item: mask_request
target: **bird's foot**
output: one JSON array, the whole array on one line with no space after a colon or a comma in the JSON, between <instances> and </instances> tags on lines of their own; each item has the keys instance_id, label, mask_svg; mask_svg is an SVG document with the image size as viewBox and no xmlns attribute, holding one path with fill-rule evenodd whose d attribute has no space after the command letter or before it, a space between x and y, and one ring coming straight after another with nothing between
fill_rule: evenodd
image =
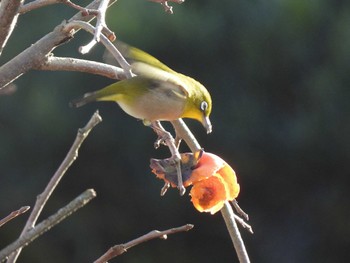
<instances>
[{"instance_id":1,"label":"bird's foot","mask_svg":"<svg viewBox=\"0 0 350 263\"><path fill-rule=\"evenodd\" d=\"M181 157L177 147L178 143L175 143L179 140L176 141L171 134L164 129L159 121L151 122L151 126L158 136L157 141L153 144L156 149L160 147L161 144L164 144L169 147L169 149L172 155L169 159L172 165L176 166L177 176L177 187L179 190L181 196L184 195L185 191L186 191L184 186L183 185L182 175L181 168ZM167 188L162 187L164 188L164 195L167 189ZM163 188L162 191L163 193Z\"/></svg>"},{"instance_id":2,"label":"bird's foot","mask_svg":"<svg viewBox=\"0 0 350 263\"><path fill-rule=\"evenodd\" d=\"M154 148L157 149L162 145L167 146L167 141L172 139L172 137L170 133L165 131L160 135L158 133L158 137L154 143Z\"/></svg>"}]
</instances>

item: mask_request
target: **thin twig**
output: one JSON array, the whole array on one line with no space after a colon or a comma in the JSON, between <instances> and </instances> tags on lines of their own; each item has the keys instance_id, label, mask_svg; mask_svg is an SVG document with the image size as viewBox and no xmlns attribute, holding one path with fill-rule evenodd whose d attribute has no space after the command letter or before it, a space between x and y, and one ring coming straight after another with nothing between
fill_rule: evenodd
<instances>
[{"instance_id":1,"label":"thin twig","mask_svg":"<svg viewBox=\"0 0 350 263\"><path fill-rule=\"evenodd\" d=\"M173 7L168 4L168 2L172 2L180 4L184 2L186 0L150 0L148 1L159 3L164 7L164 11L170 14L173 14Z\"/></svg>"},{"instance_id":2,"label":"thin twig","mask_svg":"<svg viewBox=\"0 0 350 263\"><path fill-rule=\"evenodd\" d=\"M240 224L241 224L242 227L246 229L252 234L254 233L252 227L247 223L240 217L238 215L234 214L234 217L236 221Z\"/></svg>"},{"instance_id":3,"label":"thin twig","mask_svg":"<svg viewBox=\"0 0 350 263\"><path fill-rule=\"evenodd\" d=\"M225 222L232 241L238 257L240 263L248 263L250 262L244 243L239 230L236 223L234 213L231 206L228 201L226 201L223 208L222 207L221 212Z\"/></svg>"},{"instance_id":4,"label":"thin twig","mask_svg":"<svg viewBox=\"0 0 350 263\"><path fill-rule=\"evenodd\" d=\"M74 3L69 0L37 0L24 4L23 4L19 10L19 13L22 14L29 12L33 10L41 8L49 5L58 4L65 4L71 7L80 11L80 12L88 14L87 9L84 7L82 7Z\"/></svg>"},{"instance_id":5,"label":"thin twig","mask_svg":"<svg viewBox=\"0 0 350 263\"><path fill-rule=\"evenodd\" d=\"M89 21L95 18L96 16L96 15L93 11L97 9L100 4L102 0L94 0L94 1L83 9L87 10L87 13L79 12L74 16L70 19L67 21L70 22L75 20L88 21ZM110 6L116 2L118 1L116 0L110 0L109 5ZM87 17L89 19L84 19Z\"/></svg>"},{"instance_id":6,"label":"thin twig","mask_svg":"<svg viewBox=\"0 0 350 263\"><path fill-rule=\"evenodd\" d=\"M32 211L20 236L20 238L24 238L27 234L30 229L34 228L38 218L46 203L54 190L64 175L67 170L76 159L78 156L78 151L83 142L87 137L89 133L96 125L102 121L102 119L98 113L98 111L96 111L91 118L84 128L78 129L77 135L73 144L70 149L65 158L53 176L50 180L44 191L37 198L36 202ZM21 251L20 249L10 256L9 262L15 262L17 258Z\"/></svg>"},{"instance_id":7,"label":"thin twig","mask_svg":"<svg viewBox=\"0 0 350 263\"><path fill-rule=\"evenodd\" d=\"M22 214L26 212L30 209L30 206L24 206L17 210L12 212L7 216L4 218L0 220L0 227L2 226L13 219Z\"/></svg>"},{"instance_id":8,"label":"thin twig","mask_svg":"<svg viewBox=\"0 0 350 263\"><path fill-rule=\"evenodd\" d=\"M20 7L19 12L21 14L23 14L39 8L45 7L46 6L55 4L62 3L62 0L37 0L27 3L24 4Z\"/></svg>"},{"instance_id":9,"label":"thin twig","mask_svg":"<svg viewBox=\"0 0 350 263\"><path fill-rule=\"evenodd\" d=\"M133 76L131 72L131 67L127 61L125 59L120 52L112 43L107 37L102 34L101 34L100 38L101 42L113 56L124 70L125 74L127 78L131 78ZM91 24L81 21L72 21L66 25L65 30L67 31L71 31L73 27L74 28L80 28L94 35L95 29ZM91 47L89 46L84 46L80 48L80 52L83 54L88 53Z\"/></svg>"},{"instance_id":10,"label":"thin twig","mask_svg":"<svg viewBox=\"0 0 350 263\"><path fill-rule=\"evenodd\" d=\"M245 212L244 211L238 204L237 200L235 199L231 201L232 204L235 209L239 215L241 215L245 220L249 221L249 215Z\"/></svg>"},{"instance_id":11,"label":"thin twig","mask_svg":"<svg viewBox=\"0 0 350 263\"><path fill-rule=\"evenodd\" d=\"M162 231L154 230L144 235L133 240L128 242L128 243L116 245L112 247L103 255L95 261L93 262L96 263L104 263L111 259L120 255L124 253L129 249L135 246L150 240L158 238L165 239L167 239L167 235L188 231L192 229L194 225L188 224L183 226Z\"/></svg>"},{"instance_id":12,"label":"thin twig","mask_svg":"<svg viewBox=\"0 0 350 263\"><path fill-rule=\"evenodd\" d=\"M47 231L73 213L84 206L96 196L96 192L92 189L88 189L77 197L72 201L53 215L49 217L43 221L34 228L30 229L26 234L27 235L22 236L14 242L6 247L0 251L0 262L3 262L9 255L15 251L18 251L25 246L26 246L38 237Z\"/></svg>"},{"instance_id":13,"label":"thin twig","mask_svg":"<svg viewBox=\"0 0 350 263\"><path fill-rule=\"evenodd\" d=\"M118 67L111 65L99 62L81 59L65 57L48 56L46 61L41 65L37 68L38 70L61 71L75 71L82 72L104 76L113 79L125 79L126 77L124 73L124 70Z\"/></svg>"},{"instance_id":14,"label":"thin twig","mask_svg":"<svg viewBox=\"0 0 350 263\"><path fill-rule=\"evenodd\" d=\"M94 41L95 39L98 43L100 40L100 36L102 32L103 28L107 28L106 22L105 21L105 17L109 2L109 0L102 0L97 10L97 12L96 19L97 17L96 24L96 28L94 36Z\"/></svg>"},{"instance_id":15,"label":"thin twig","mask_svg":"<svg viewBox=\"0 0 350 263\"><path fill-rule=\"evenodd\" d=\"M18 12L20 7L24 1L25 0L15 0L17 1L9 0L3 0L1 1L0 10L0 56L2 52L2 51L6 44L12 32L15 27L19 13Z\"/></svg>"},{"instance_id":16,"label":"thin twig","mask_svg":"<svg viewBox=\"0 0 350 263\"><path fill-rule=\"evenodd\" d=\"M96 26L93 31L94 32L91 32L94 36L92 40L87 44L79 49L82 54L84 54L88 53L100 40L102 35L103 31L112 33L112 31L108 29L108 28L105 21L105 17L106 13L109 3L110 0L101 0L99 7L95 10L88 10L90 14L94 14L97 17ZM113 36L109 35L108 34L108 39L113 40L115 39L115 36L113 32ZM88 31L92 29L85 29L86 25L81 25L80 27Z\"/></svg>"}]
</instances>

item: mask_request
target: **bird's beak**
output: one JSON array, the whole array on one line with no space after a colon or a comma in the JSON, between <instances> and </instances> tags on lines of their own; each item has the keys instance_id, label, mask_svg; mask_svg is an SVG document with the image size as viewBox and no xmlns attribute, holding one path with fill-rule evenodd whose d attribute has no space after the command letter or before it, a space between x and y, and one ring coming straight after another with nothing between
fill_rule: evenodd
<instances>
[{"instance_id":1,"label":"bird's beak","mask_svg":"<svg viewBox=\"0 0 350 263\"><path fill-rule=\"evenodd\" d=\"M204 116L202 120L202 124L206 130L208 134L212 132L212 125L208 116Z\"/></svg>"}]
</instances>

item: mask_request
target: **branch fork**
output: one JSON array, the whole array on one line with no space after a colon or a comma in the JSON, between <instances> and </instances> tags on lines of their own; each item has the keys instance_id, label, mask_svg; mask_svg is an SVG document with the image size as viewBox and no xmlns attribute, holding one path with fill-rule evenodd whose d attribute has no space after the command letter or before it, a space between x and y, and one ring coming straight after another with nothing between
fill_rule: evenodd
<instances>
[{"instance_id":1,"label":"branch fork","mask_svg":"<svg viewBox=\"0 0 350 263\"><path fill-rule=\"evenodd\" d=\"M39 217L42 211L48 200L68 169L76 159L78 155L78 151L83 142L94 127L102 121L102 119L97 110L92 116L86 126L82 128L78 129L76 137L72 145L65 158L47 185L42 193L38 195L33 209L31 213L21 234L19 239L28 240L27 234L34 228ZM23 246L19 246L13 254L9 258L9 262L15 262L20 253ZM93 196L95 195L93 190L91 190L89 195Z\"/></svg>"}]
</instances>

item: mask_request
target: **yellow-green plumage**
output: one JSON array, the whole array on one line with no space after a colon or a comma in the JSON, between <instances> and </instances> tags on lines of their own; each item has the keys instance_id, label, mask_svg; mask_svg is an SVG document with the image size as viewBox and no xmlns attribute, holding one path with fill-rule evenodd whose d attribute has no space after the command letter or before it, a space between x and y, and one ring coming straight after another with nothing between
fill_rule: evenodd
<instances>
[{"instance_id":1,"label":"yellow-green plumage","mask_svg":"<svg viewBox=\"0 0 350 263\"><path fill-rule=\"evenodd\" d=\"M190 118L198 120L204 125L208 132L211 132L211 125L209 119L212 104L210 95L203 85L191 78L176 72L164 65L159 60L144 52L135 48L127 46L123 44L122 52L125 57L134 61L131 64L132 70L137 76L132 78L123 80L110 85L100 90L90 93L85 94L83 98L71 102L72 107L79 107L91 101L115 101L128 114L136 118L149 122L160 120L170 121L182 118Z\"/></svg>"}]
</instances>

